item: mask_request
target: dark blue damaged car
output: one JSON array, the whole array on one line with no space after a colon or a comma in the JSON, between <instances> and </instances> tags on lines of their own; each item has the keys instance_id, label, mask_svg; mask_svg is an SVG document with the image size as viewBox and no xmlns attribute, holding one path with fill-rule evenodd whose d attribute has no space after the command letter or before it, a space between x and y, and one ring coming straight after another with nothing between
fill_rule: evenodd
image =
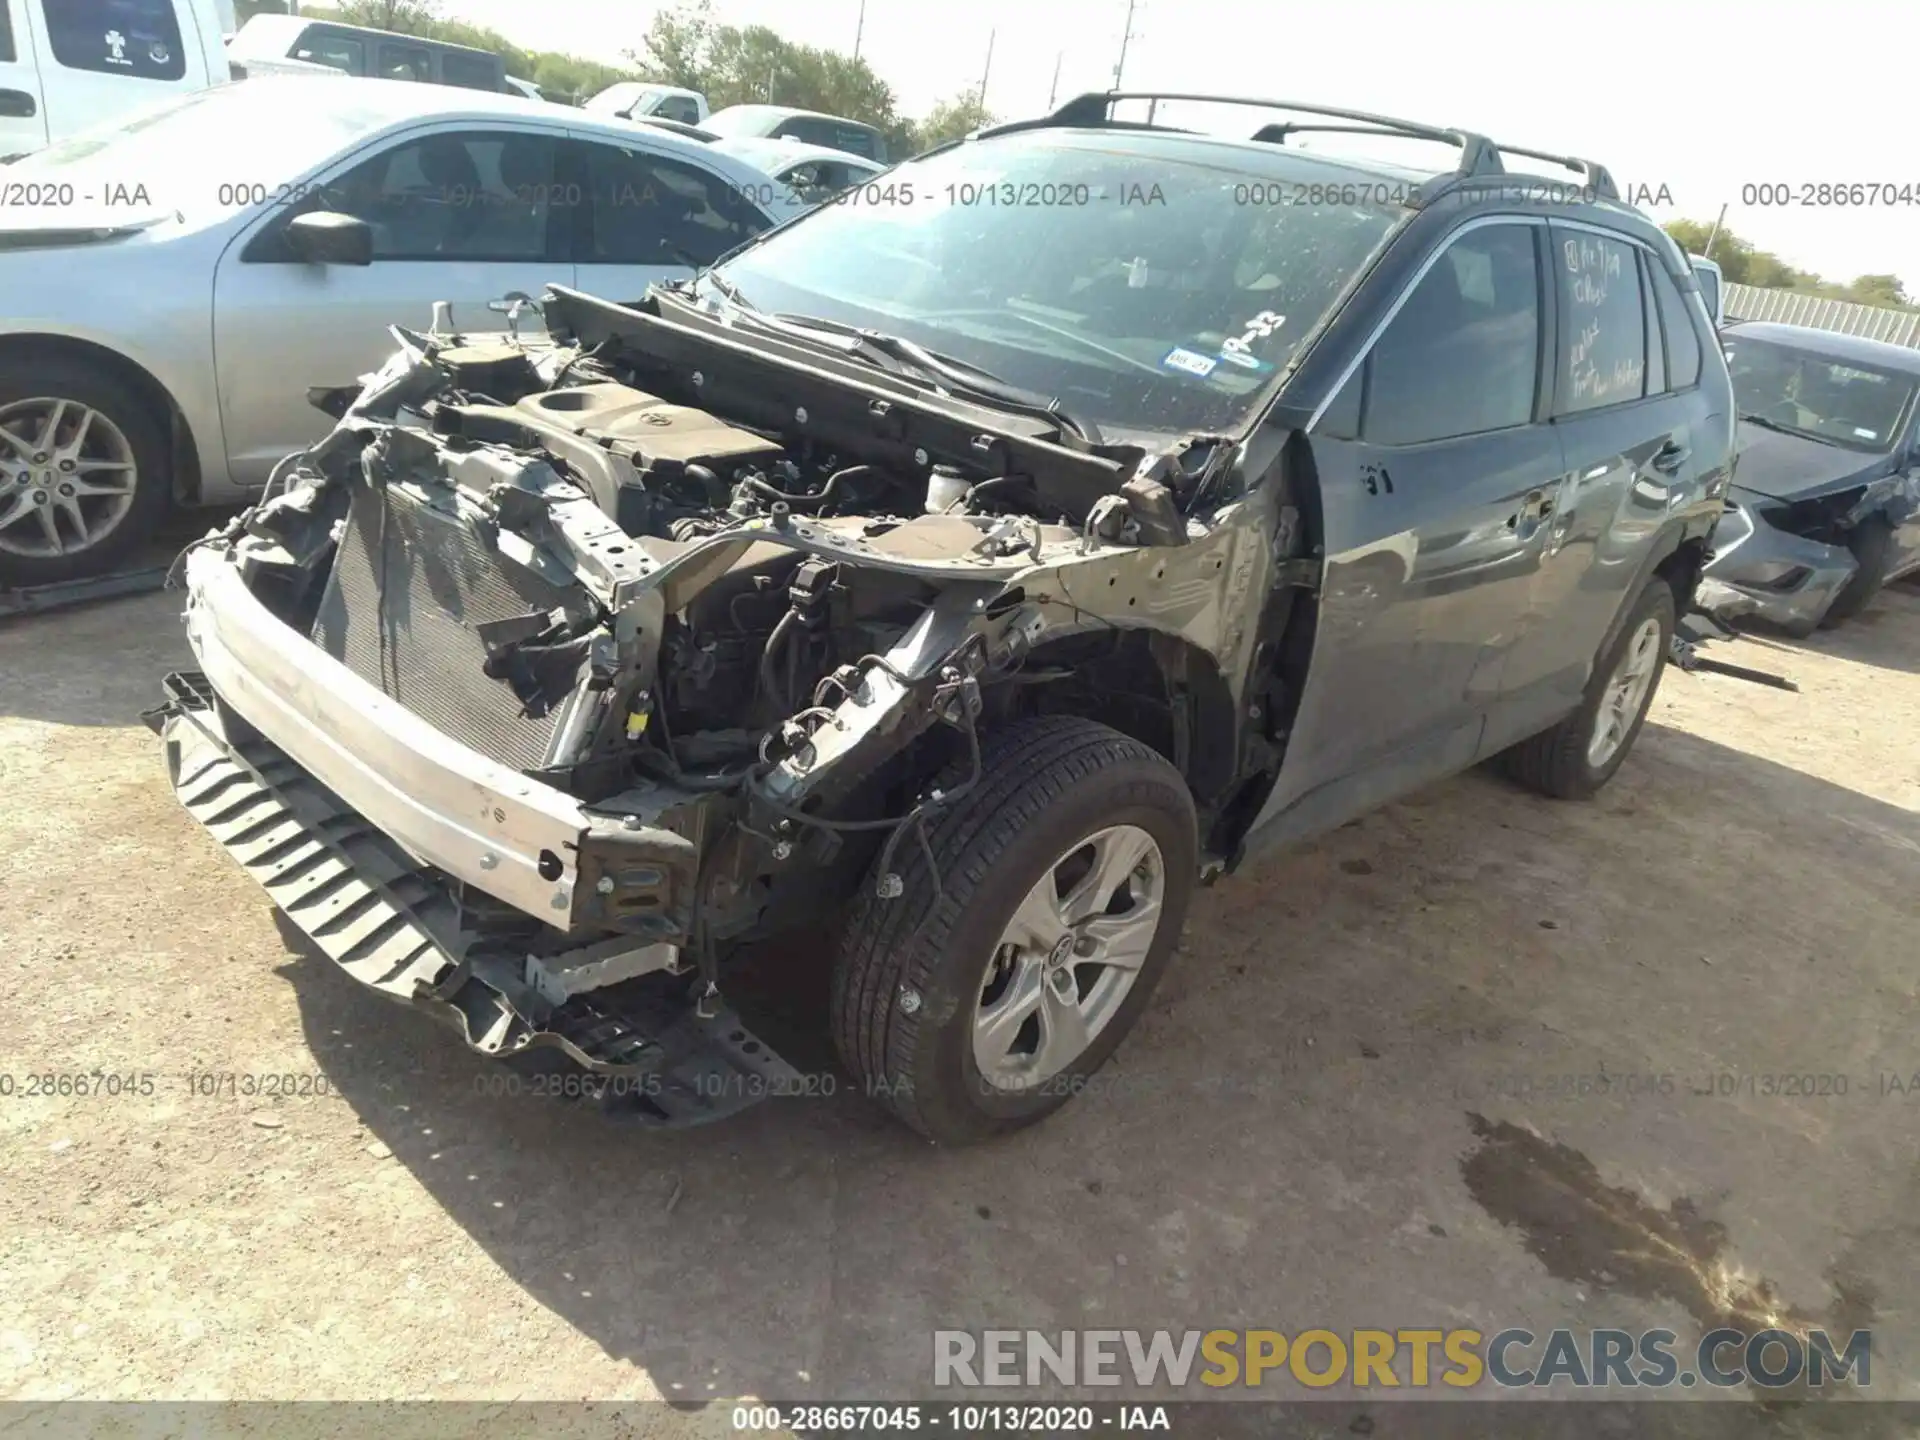
<instances>
[{"instance_id":1,"label":"dark blue damaged car","mask_svg":"<svg viewBox=\"0 0 1920 1440\"><path fill-rule=\"evenodd\" d=\"M1721 332L1740 414L1734 479L1714 539L1715 556L1700 586L1699 603L1725 621L1752 615L1801 635L1859 614L1884 584L1920 566L1920 350L1799 326L1748 321L1731 325Z\"/></svg>"}]
</instances>

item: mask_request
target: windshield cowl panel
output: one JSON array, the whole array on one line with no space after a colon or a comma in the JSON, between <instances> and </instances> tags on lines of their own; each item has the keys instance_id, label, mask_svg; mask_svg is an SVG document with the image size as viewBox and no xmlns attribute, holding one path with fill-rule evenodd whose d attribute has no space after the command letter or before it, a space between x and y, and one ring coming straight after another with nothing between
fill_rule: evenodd
<instances>
[{"instance_id":1,"label":"windshield cowl panel","mask_svg":"<svg viewBox=\"0 0 1920 1440\"><path fill-rule=\"evenodd\" d=\"M1405 213L1406 188L1294 152L1203 145L1184 138L1044 130L970 142L894 169L852 190L717 268L757 308L882 332L978 369L1096 423L1103 432L1163 437L1244 429L1353 274L1369 263Z\"/></svg>"}]
</instances>

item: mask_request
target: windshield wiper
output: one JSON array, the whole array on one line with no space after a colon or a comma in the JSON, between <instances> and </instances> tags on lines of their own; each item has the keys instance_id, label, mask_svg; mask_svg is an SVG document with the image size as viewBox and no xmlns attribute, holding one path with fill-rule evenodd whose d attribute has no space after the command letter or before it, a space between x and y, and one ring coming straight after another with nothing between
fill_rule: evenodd
<instances>
[{"instance_id":1,"label":"windshield wiper","mask_svg":"<svg viewBox=\"0 0 1920 1440\"><path fill-rule=\"evenodd\" d=\"M855 347L878 353L959 394L988 401L1015 412L1049 420L1075 433L1088 444L1102 443L1097 425L1066 410L1057 399L1017 385L972 363L934 351L907 338L820 317L784 313L765 318L780 322L784 326L842 336L858 343Z\"/></svg>"},{"instance_id":2,"label":"windshield wiper","mask_svg":"<svg viewBox=\"0 0 1920 1440\"><path fill-rule=\"evenodd\" d=\"M931 350L905 338L820 317L787 313L767 313L747 300L732 282L709 270L698 277L752 321L770 330L811 341L821 334L838 336L854 342L840 353L886 358L891 373L902 373L971 398L985 400L1010 411L1053 422L1092 445L1101 443L1100 431L1092 422L1068 412L1056 398L1025 389L970 363Z\"/></svg>"},{"instance_id":3,"label":"windshield wiper","mask_svg":"<svg viewBox=\"0 0 1920 1440\"><path fill-rule=\"evenodd\" d=\"M746 299L732 282L723 278L714 270L708 269L692 277L692 285L697 286L701 281L705 283L736 307L751 314L758 316L764 313Z\"/></svg>"},{"instance_id":4,"label":"windshield wiper","mask_svg":"<svg viewBox=\"0 0 1920 1440\"><path fill-rule=\"evenodd\" d=\"M1803 436L1807 433L1757 413L1740 413L1738 419L1778 433Z\"/></svg>"}]
</instances>

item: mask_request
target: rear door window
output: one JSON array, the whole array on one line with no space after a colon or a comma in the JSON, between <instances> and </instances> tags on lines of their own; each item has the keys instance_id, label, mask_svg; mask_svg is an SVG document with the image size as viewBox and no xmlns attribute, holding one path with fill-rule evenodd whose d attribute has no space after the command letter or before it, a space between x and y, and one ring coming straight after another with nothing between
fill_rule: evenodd
<instances>
[{"instance_id":1,"label":"rear door window","mask_svg":"<svg viewBox=\"0 0 1920 1440\"><path fill-rule=\"evenodd\" d=\"M1541 304L1533 225L1496 225L1471 229L1453 241L1416 286L1368 356L1361 435L1368 443L1410 445L1526 425L1533 417L1538 381Z\"/></svg>"},{"instance_id":2,"label":"rear door window","mask_svg":"<svg viewBox=\"0 0 1920 1440\"><path fill-rule=\"evenodd\" d=\"M360 39L315 27L302 33L292 52L292 58L333 68L352 75L364 75L366 71L366 47Z\"/></svg>"},{"instance_id":3,"label":"rear door window","mask_svg":"<svg viewBox=\"0 0 1920 1440\"><path fill-rule=\"evenodd\" d=\"M185 54L173 0L42 0L49 42L56 62L67 68L151 80L177 80L185 75Z\"/></svg>"},{"instance_id":4,"label":"rear door window","mask_svg":"<svg viewBox=\"0 0 1920 1440\"><path fill-rule=\"evenodd\" d=\"M490 57L447 51L441 53L441 80L448 85L486 91L498 91L501 87L501 69Z\"/></svg>"},{"instance_id":5,"label":"rear door window","mask_svg":"<svg viewBox=\"0 0 1920 1440\"><path fill-rule=\"evenodd\" d=\"M427 82L432 82L432 67L431 56L425 48L382 41L378 47L378 75L385 79Z\"/></svg>"},{"instance_id":6,"label":"rear door window","mask_svg":"<svg viewBox=\"0 0 1920 1440\"><path fill-rule=\"evenodd\" d=\"M662 101L655 111L660 117L691 125L698 125L700 118L698 103L690 97L682 96L672 96Z\"/></svg>"},{"instance_id":7,"label":"rear door window","mask_svg":"<svg viewBox=\"0 0 1920 1440\"><path fill-rule=\"evenodd\" d=\"M777 136L849 152L873 159L879 159L879 150L874 133L862 127L829 120L802 117L786 121L776 131Z\"/></svg>"},{"instance_id":8,"label":"rear door window","mask_svg":"<svg viewBox=\"0 0 1920 1440\"><path fill-rule=\"evenodd\" d=\"M1559 299L1556 368L1556 413L1568 416L1640 398L1646 393L1648 336L1635 245L1591 232L1554 226L1553 267Z\"/></svg>"},{"instance_id":9,"label":"rear door window","mask_svg":"<svg viewBox=\"0 0 1920 1440\"><path fill-rule=\"evenodd\" d=\"M1677 285L1657 261L1649 261L1652 290L1665 338L1668 388L1683 391L1698 383L1702 361L1702 346L1689 309Z\"/></svg>"},{"instance_id":10,"label":"rear door window","mask_svg":"<svg viewBox=\"0 0 1920 1440\"><path fill-rule=\"evenodd\" d=\"M1649 275L1657 266L1652 256L1640 249L1638 257L1641 266L1640 285L1643 308L1643 322L1646 334L1646 367L1645 394L1650 396L1666 392L1669 388L1665 347L1662 338L1662 331Z\"/></svg>"},{"instance_id":11,"label":"rear door window","mask_svg":"<svg viewBox=\"0 0 1920 1440\"><path fill-rule=\"evenodd\" d=\"M768 227L769 222L724 179L703 169L641 149L601 143L587 144L588 189L592 200L591 234L580 263L705 266Z\"/></svg>"}]
</instances>

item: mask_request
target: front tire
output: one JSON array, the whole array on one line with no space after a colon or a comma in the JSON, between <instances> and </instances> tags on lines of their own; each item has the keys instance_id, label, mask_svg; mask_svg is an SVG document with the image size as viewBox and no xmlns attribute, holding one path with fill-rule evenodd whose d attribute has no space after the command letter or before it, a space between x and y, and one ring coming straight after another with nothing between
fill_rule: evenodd
<instances>
[{"instance_id":1,"label":"front tire","mask_svg":"<svg viewBox=\"0 0 1920 1440\"><path fill-rule=\"evenodd\" d=\"M86 362L56 356L11 358L0 362L0 586L27 586L82 579L105 573L134 545L151 535L169 503L169 444L163 417L116 377Z\"/></svg>"},{"instance_id":2,"label":"front tire","mask_svg":"<svg viewBox=\"0 0 1920 1440\"><path fill-rule=\"evenodd\" d=\"M1557 725L1514 746L1501 756L1508 773L1526 787L1553 798L1588 799L1613 777L1638 737L1671 649L1675 623L1675 603L1672 590L1663 578L1652 579L1633 603L1617 638L1597 663L1581 706Z\"/></svg>"},{"instance_id":3,"label":"front tire","mask_svg":"<svg viewBox=\"0 0 1920 1440\"><path fill-rule=\"evenodd\" d=\"M859 1083L909 1126L938 1143L968 1144L1030 1125L1061 1107L1112 1054L1150 1000L1178 939L1197 873L1197 827L1191 795L1180 773L1152 749L1109 728L1077 717L1047 717L1014 724L983 738L980 782L928 830L935 869L912 840L897 848L901 894L882 900L873 875L847 917L832 982L832 1024L840 1055Z\"/></svg>"}]
</instances>

